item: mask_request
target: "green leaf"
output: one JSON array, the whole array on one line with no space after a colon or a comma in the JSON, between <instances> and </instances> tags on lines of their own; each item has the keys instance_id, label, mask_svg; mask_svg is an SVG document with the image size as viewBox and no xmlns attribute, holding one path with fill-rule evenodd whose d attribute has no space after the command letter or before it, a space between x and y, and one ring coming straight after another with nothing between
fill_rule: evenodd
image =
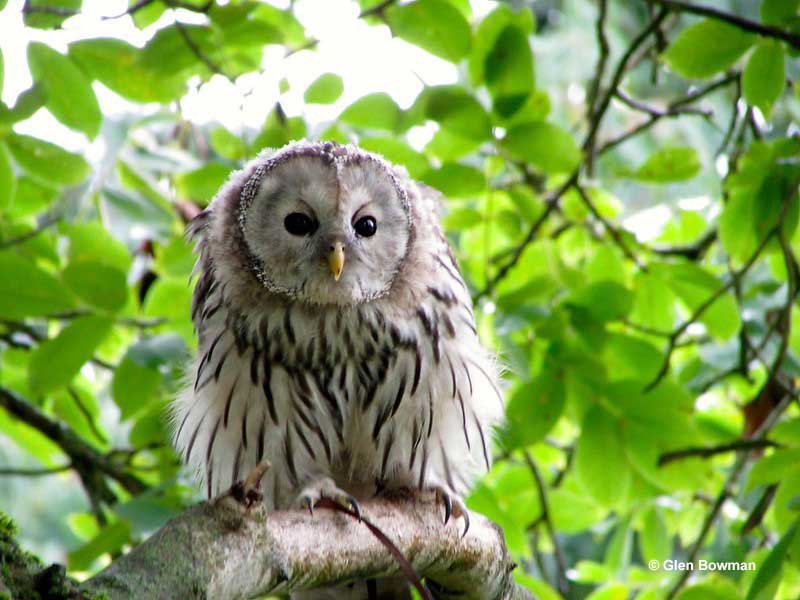
<instances>
[{"instance_id":1,"label":"green leaf","mask_svg":"<svg viewBox=\"0 0 800 600\"><path fill-rule=\"evenodd\" d=\"M92 358L95 350L108 334L113 326L113 320L98 316L83 316L75 319L55 337L40 344L32 353L29 370L29 384L33 394L42 395L68 385L84 364Z\"/></svg>"},{"instance_id":2,"label":"green leaf","mask_svg":"<svg viewBox=\"0 0 800 600\"><path fill-rule=\"evenodd\" d=\"M41 316L75 308L75 298L66 286L58 279L32 262L9 251L0 252L0 271L3 275L0 279L0 317L13 320L31 316Z\"/></svg>"},{"instance_id":3,"label":"green leaf","mask_svg":"<svg viewBox=\"0 0 800 600\"><path fill-rule=\"evenodd\" d=\"M331 73L326 73L321 75L313 82L309 86L304 93L304 99L306 103L315 104L331 104L338 100L344 89L342 78L338 75Z\"/></svg>"},{"instance_id":4,"label":"green leaf","mask_svg":"<svg viewBox=\"0 0 800 600\"><path fill-rule=\"evenodd\" d=\"M676 600L741 600L742 596L737 586L729 579L720 575L714 574L702 581L696 584L688 586L681 591L676 598Z\"/></svg>"},{"instance_id":5,"label":"green leaf","mask_svg":"<svg viewBox=\"0 0 800 600\"><path fill-rule=\"evenodd\" d=\"M3 88L4 82L4 59L3 54L0 48L0 94ZM0 1L0 5L6 1L4 0ZM0 6L0 10L2 10L2 6Z\"/></svg>"},{"instance_id":6,"label":"green leaf","mask_svg":"<svg viewBox=\"0 0 800 600\"><path fill-rule=\"evenodd\" d=\"M693 148L685 147L666 147L658 150L649 156L646 162L639 167L632 176L639 180L656 183L660 183L690 180L700 171L701 165L697 152Z\"/></svg>"},{"instance_id":7,"label":"green leaf","mask_svg":"<svg viewBox=\"0 0 800 600\"><path fill-rule=\"evenodd\" d=\"M238 137L223 127L218 127L211 132L210 139L210 143L215 152L222 157L232 161L237 161L246 157L247 153L247 148L243 141Z\"/></svg>"},{"instance_id":8,"label":"green leaf","mask_svg":"<svg viewBox=\"0 0 800 600\"><path fill-rule=\"evenodd\" d=\"M219 189L227 180L232 170L232 166L219 162L210 162L197 169L176 175L175 180L176 191L182 200L191 200L202 205L207 204L216 194Z\"/></svg>"},{"instance_id":9,"label":"green leaf","mask_svg":"<svg viewBox=\"0 0 800 600\"><path fill-rule=\"evenodd\" d=\"M77 14L81 6L82 0L30 0L27 4L27 10L24 11L23 20L26 26L43 29L55 29L60 28L64 21L73 14Z\"/></svg>"},{"instance_id":10,"label":"green leaf","mask_svg":"<svg viewBox=\"0 0 800 600\"><path fill-rule=\"evenodd\" d=\"M140 365L131 357L129 352L123 359L115 370L112 382L111 390L114 401L120 409L120 419L124 421L137 415L144 410L148 408L155 397L163 378L162 374L155 368Z\"/></svg>"},{"instance_id":11,"label":"green leaf","mask_svg":"<svg viewBox=\"0 0 800 600\"><path fill-rule=\"evenodd\" d=\"M446 131L457 136L472 141L481 142L491 139L491 120L480 102L465 88L458 86L439 86L426 89L420 96L418 100L422 107L426 117L437 122Z\"/></svg>"},{"instance_id":12,"label":"green leaf","mask_svg":"<svg viewBox=\"0 0 800 600\"><path fill-rule=\"evenodd\" d=\"M746 600L757 600L773 598L778 586L784 562L798 528L798 524L796 520L783 535L769 553L759 569L748 590Z\"/></svg>"},{"instance_id":13,"label":"green leaf","mask_svg":"<svg viewBox=\"0 0 800 600\"><path fill-rule=\"evenodd\" d=\"M563 173L569 172L576 168L581 158L581 152L577 144L571 135L554 124L542 122L533 122L516 126L510 129L501 142L501 146L516 158L527 162L548 174Z\"/></svg>"},{"instance_id":14,"label":"green leaf","mask_svg":"<svg viewBox=\"0 0 800 600\"><path fill-rule=\"evenodd\" d=\"M0 140L0 212L5 213L9 208L16 191L17 181L11 163L11 157L5 144Z\"/></svg>"},{"instance_id":15,"label":"green leaf","mask_svg":"<svg viewBox=\"0 0 800 600\"><path fill-rule=\"evenodd\" d=\"M69 264L63 272L62 277L65 282L75 294L87 303L95 307L114 312L122 309L127 301L127 286L125 273L115 268L93 261L77 261Z\"/></svg>"},{"instance_id":16,"label":"green leaf","mask_svg":"<svg viewBox=\"0 0 800 600\"><path fill-rule=\"evenodd\" d=\"M131 266L132 259L128 250L121 242L111 235L107 229L99 222L74 223L61 223L59 228L68 240L67 254L70 262L75 263L87 261L94 262L107 266L126 274Z\"/></svg>"},{"instance_id":17,"label":"green leaf","mask_svg":"<svg viewBox=\"0 0 800 600\"><path fill-rule=\"evenodd\" d=\"M573 489L569 489L564 485L554 490L550 490L549 496L551 515L556 530L562 533L575 533L583 531L601 521L607 513L607 509L603 508L582 490L577 489L578 485L572 485Z\"/></svg>"},{"instance_id":18,"label":"green leaf","mask_svg":"<svg viewBox=\"0 0 800 600\"><path fill-rule=\"evenodd\" d=\"M400 109L393 99L386 93L375 93L361 97L346 108L340 116L339 121L364 128L393 131L399 126L401 113Z\"/></svg>"},{"instance_id":19,"label":"green leaf","mask_svg":"<svg viewBox=\"0 0 800 600\"><path fill-rule=\"evenodd\" d=\"M736 27L715 19L706 19L684 29L673 41L662 56L670 68L677 73L688 78L706 78L726 69L735 63L757 39L755 35L747 33Z\"/></svg>"},{"instance_id":20,"label":"green leaf","mask_svg":"<svg viewBox=\"0 0 800 600\"><path fill-rule=\"evenodd\" d=\"M486 180L482 172L472 167L447 162L438 169L429 171L422 176L421 180L449 197L470 197L478 195L486 190Z\"/></svg>"},{"instance_id":21,"label":"green leaf","mask_svg":"<svg viewBox=\"0 0 800 600\"><path fill-rule=\"evenodd\" d=\"M534 72L533 57L526 33L521 29L513 25L508 25L498 36L491 52L486 56L484 69L486 84L493 99L493 105L496 113L502 117L507 118L517 112L525 103L534 86Z\"/></svg>"},{"instance_id":22,"label":"green leaf","mask_svg":"<svg viewBox=\"0 0 800 600\"><path fill-rule=\"evenodd\" d=\"M762 21L766 24L781 26L797 15L798 9L800 6L800 0L762 0L760 15Z\"/></svg>"},{"instance_id":23,"label":"green leaf","mask_svg":"<svg viewBox=\"0 0 800 600\"><path fill-rule=\"evenodd\" d=\"M586 412L582 424L575 457L575 471L579 480L588 493L600 503L606 506L612 506L618 502L626 495L631 479L631 472L624 452L620 430L616 419L600 406L593 406ZM608 473L613 473L614 477L609 477Z\"/></svg>"},{"instance_id":24,"label":"green leaf","mask_svg":"<svg viewBox=\"0 0 800 600\"><path fill-rule=\"evenodd\" d=\"M99 131L102 120L102 116L98 102L90 82L71 60L45 44L38 42L29 43L27 54L29 66L35 83L43 85L47 94L46 107L57 119L70 128L82 131L90 138L94 138Z\"/></svg>"},{"instance_id":25,"label":"green leaf","mask_svg":"<svg viewBox=\"0 0 800 600\"><path fill-rule=\"evenodd\" d=\"M104 554L118 552L130 539L130 524L124 519L105 527L93 538L85 544L68 553L68 568L72 571L85 571L89 569L97 558Z\"/></svg>"},{"instance_id":26,"label":"green leaf","mask_svg":"<svg viewBox=\"0 0 800 600\"><path fill-rule=\"evenodd\" d=\"M360 139L359 146L368 151L381 155L396 165L401 165L407 169L411 177L417 179L429 170L430 164L426 157L401 140L389 137L369 137Z\"/></svg>"},{"instance_id":27,"label":"green leaf","mask_svg":"<svg viewBox=\"0 0 800 600\"><path fill-rule=\"evenodd\" d=\"M169 434L167 430L164 417L165 411L165 407L156 404L137 421L131 430L129 438L131 443L136 447L140 447L149 444L169 444Z\"/></svg>"},{"instance_id":28,"label":"green leaf","mask_svg":"<svg viewBox=\"0 0 800 600\"><path fill-rule=\"evenodd\" d=\"M30 88L22 92L18 97L13 108L8 109L0 102L0 125L10 125L28 119L37 111L44 106L47 99L47 94L43 85L35 85Z\"/></svg>"},{"instance_id":29,"label":"green leaf","mask_svg":"<svg viewBox=\"0 0 800 600\"><path fill-rule=\"evenodd\" d=\"M522 31L525 36L530 35L534 29L533 11L527 7L515 12L506 4L499 4L494 10L481 20L478 26L470 54L468 66L471 84L476 88L484 82L487 55L495 48L497 39L507 26L512 25Z\"/></svg>"},{"instance_id":30,"label":"green leaf","mask_svg":"<svg viewBox=\"0 0 800 600\"><path fill-rule=\"evenodd\" d=\"M605 280L587 285L570 297L567 304L579 306L590 313L594 319L605 322L623 319L630 311L633 304L633 295L630 290L616 282Z\"/></svg>"},{"instance_id":31,"label":"green leaf","mask_svg":"<svg viewBox=\"0 0 800 600\"><path fill-rule=\"evenodd\" d=\"M604 563L612 573L624 572L629 567L633 543L633 529L631 526L632 516L630 515L619 517L613 534L606 549L604 557Z\"/></svg>"},{"instance_id":32,"label":"green leaf","mask_svg":"<svg viewBox=\"0 0 800 600\"><path fill-rule=\"evenodd\" d=\"M747 491L763 485L781 482L787 475L791 471L800 469L800 448L791 448L787 449L777 449L771 454L761 458L757 461L749 473L746 487Z\"/></svg>"},{"instance_id":33,"label":"green leaf","mask_svg":"<svg viewBox=\"0 0 800 600\"><path fill-rule=\"evenodd\" d=\"M69 152L56 145L34 137L16 134L10 134L6 139L13 158L26 172L47 184L75 185L83 181L90 174L90 167L83 157Z\"/></svg>"},{"instance_id":34,"label":"green leaf","mask_svg":"<svg viewBox=\"0 0 800 600\"><path fill-rule=\"evenodd\" d=\"M427 51L448 61L455 62L464 57L469 51L471 40L471 32L469 24L463 14L449 3L443 0L417 0L407 4L394 4L386 12L386 19L394 35L420 47Z\"/></svg>"},{"instance_id":35,"label":"green leaf","mask_svg":"<svg viewBox=\"0 0 800 600\"><path fill-rule=\"evenodd\" d=\"M14 181L16 187L11 204L8 208L8 215L13 218L24 218L34 216L52 203L58 195L58 191L48 186L42 184L38 181L26 175L22 175Z\"/></svg>"},{"instance_id":36,"label":"green leaf","mask_svg":"<svg viewBox=\"0 0 800 600\"><path fill-rule=\"evenodd\" d=\"M748 60L742 75L742 87L745 100L751 105L759 108L765 118L769 118L774 103L780 96L786 86L784 63L784 54L782 46L778 41L766 39L760 42Z\"/></svg>"},{"instance_id":37,"label":"green leaf","mask_svg":"<svg viewBox=\"0 0 800 600\"><path fill-rule=\"evenodd\" d=\"M293 140L301 139L307 136L307 128L305 122L302 118L296 117L288 118L276 108L269 113L262 128L250 146L253 150L258 151L264 148L278 148Z\"/></svg>"},{"instance_id":38,"label":"green leaf","mask_svg":"<svg viewBox=\"0 0 800 600\"><path fill-rule=\"evenodd\" d=\"M144 367L157 368L170 363L180 363L188 359L188 348L180 336L173 334L165 334L146 338L131 346L128 351L128 356L137 364Z\"/></svg>"},{"instance_id":39,"label":"green leaf","mask_svg":"<svg viewBox=\"0 0 800 600\"><path fill-rule=\"evenodd\" d=\"M502 438L504 447L510 450L527 446L540 441L552 428L560 417L564 409L566 394L563 377L548 370L529 382L525 383L516 389L509 400L507 410L507 424Z\"/></svg>"},{"instance_id":40,"label":"green leaf","mask_svg":"<svg viewBox=\"0 0 800 600\"><path fill-rule=\"evenodd\" d=\"M640 546L644 559L648 561L655 560L661 562L670 557L672 550L672 545L670 537L660 509L656 506L651 506L642 513L642 527L640 533Z\"/></svg>"},{"instance_id":41,"label":"green leaf","mask_svg":"<svg viewBox=\"0 0 800 600\"><path fill-rule=\"evenodd\" d=\"M186 91L186 81L183 77L165 75L143 63L142 50L118 38L92 38L71 43L69 47L69 55L90 77L99 81L119 95L135 102L152 102L167 103L181 97Z\"/></svg>"},{"instance_id":42,"label":"green leaf","mask_svg":"<svg viewBox=\"0 0 800 600\"><path fill-rule=\"evenodd\" d=\"M104 211L105 223L114 236L124 239L131 245L139 243L145 239L161 241L168 239L174 231L176 224L173 215L167 212L160 206L156 205L140 194L105 188L101 193L102 204ZM132 227L135 223L136 228Z\"/></svg>"}]
</instances>

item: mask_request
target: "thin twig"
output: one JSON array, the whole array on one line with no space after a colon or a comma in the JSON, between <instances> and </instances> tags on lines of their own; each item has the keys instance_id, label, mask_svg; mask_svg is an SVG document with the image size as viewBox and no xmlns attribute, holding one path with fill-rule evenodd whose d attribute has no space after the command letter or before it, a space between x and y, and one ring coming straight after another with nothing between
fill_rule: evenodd
<instances>
[{"instance_id":1,"label":"thin twig","mask_svg":"<svg viewBox=\"0 0 800 600\"><path fill-rule=\"evenodd\" d=\"M668 372L670 367L671 357L679 337L687 330L690 325L698 320L709 307L732 288L735 284L736 280L744 276L758 259L761 253L775 234L776 226L767 234L741 269L732 275L728 282L720 287L693 311L689 318L674 330L669 338L668 345L663 362L655 378L645 387L645 391L650 391L659 383ZM779 226L782 226L782 218L778 218Z\"/></svg>"},{"instance_id":2,"label":"thin twig","mask_svg":"<svg viewBox=\"0 0 800 600\"><path fill-rule=\"evenodd\" d=\"M50 216L45 218L35 229L14 238L0 241L0 250L4 250L11 247L24 243L32 239L50 227L59 222L59 217Z\"/></svg>"},{"instance_id":3,"label":"thin twig","mask_svg":"<svg viewBox=\"0 0 800 600\"><path fill-rule=\"evenodd\" d=\"M176 20L175 25L179 32L190 49L209 69L213 73L219 74L226 78L231 79L227 74L225 74L221 67L210 58L191 37L184 24Z\"/></svg>"},{"instance_id":4,"label":"thin twig","mask_svg":"<svg viewBox=\"0 0 800 600\"><path fill-rule=\"evenodd\" d=\"M658 466L663 466L671 462L681 459L695 457L706 458L734 451L749 451L772 447L779 447L781 444L765 439L744 439L729 443L710 447L690 447L678 450L663 453L659 458L657 462Z\"/></svg>"},{"instance_id":5,"label":"thin twig","mask_svg":"<svg viewBox=\"0 0 800 600\"><path fill-rule=\"evenodd\" d=\"M704 16L731 24L743 30L763 36L783 40L795 48L800 49L800 35L784 29L750 20L733 13L728 13L712 7L694 4L680 0L644 0L650 4L657 4L666 9Z\"/></svg>"},{"instance_id":6,"label":"thin twig","mask_svg":"<svg viewBox=\"0 0 800 600\"><path fill-rule=\"evenodd\" d=\"M589 130L581 147L586 154L587 170L591 173L594 158L596 137L603 118L609 106L614 93L619 87L623 79L632 56L650 35L657 29L668 14L668 10L662 9L656 16L633 40L618 63L608 89L598 102L596 109L591 116Z\"/></svg>"},{"instance_id":7,"label":"thin twig","mask_svg":"<svg viewBox=\"0 0 800 600\"><path fill-rule=\"evenodd\" d=\"M555 531L550 514L546 489L546 485L538 468L529 451L525 449L524 454L525 460L536 482L539 497L541 512L541 518L548 532L554 550L554 554L558 568L558 586L561 593L565 595L569 593L569 584L566 576L567 566L565 558Z\"/></svg>"},{"instance_id":8,"label":"thin twig","mask_svg":"<svg viewBox=\"0 0 800 600\"><path fill-rule=\"evenodd\" d=\"M587 112L590 116L595 113L595 105L605 72L607 62L610 51L610 48L605 28L607 15L607 0L598 0L598 17L596 23L596 37L599 50L598 60L595 70L595 76L591 83L587 96Z\"/></svg>"},{"instance_id":9,"label":"thin twig","mask_svg":"<svg viewBox=\"0 0 800 600\"><path fill-rule=\"evenodd\" d=\"M62 473L73 468L71 464L47 468L0 468L0 476L17 476L32 477L45 476Z\"/></svg>"},{"instance_id":10,"label":"thin twig","mask_svg":"<svg viewBox=\"0 0 800 600\"><path fill-rule=\"evenodd\" d=\"M518 263L527 247L537 236L539 231L551 215L558 207L558 203L560 199L566 192L577 180L579 172L577 169L564 183L551 193L545 203L545 209L537 219L531 226L524 239L517 245L508 261L501 267L495 275L477 295L473 299L475 302L491 293L499 282L503 280L511 269Z\"/></svg>"},{"instance_id":11,"label":"thin twig","mask_svg":"<svg viewBox=\"0 0 800 600\"><path fill-rule=\"evenodd\" d=\"M596 219L601 222L605 230L626 257L630 260L642 271L648 271L647 266L639 260L639 259L627 245L624 240L618 228L601 214L595 206L585 189L580 184L576 183L574 187L585 205Z\"/></svg>"}]
</instances>

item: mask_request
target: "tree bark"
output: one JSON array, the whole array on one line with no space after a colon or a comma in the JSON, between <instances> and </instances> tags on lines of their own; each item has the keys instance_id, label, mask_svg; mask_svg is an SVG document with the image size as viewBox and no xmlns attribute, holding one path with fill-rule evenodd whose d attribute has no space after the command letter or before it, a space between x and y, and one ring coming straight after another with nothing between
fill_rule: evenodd
<instances>
[{"instance_id":1,"label":"tree bark","mask_svg":"<svg viewBox=\"0 0 800 600\"><path fill-rule=\"evenodd\" d=\"M110 599L219 598L245 598L273 593L283 594L370 578L400 575L400 568L387 549L370 533L366 526L348 515L318 507L313 516L301 511L277 511L267 514L257 510L247 514L240 508L204 503L190 509L166 524L160 531L83 584L88 593L105 593ZM515 566L508 553L501 529L482 515L471 513L471 527L462 539L463 523L460 519L444 525L442 506L408 499L375 499L362 503L362 512L392 540L421 576L434 583L433 590L444 590L465 600L503 600L532 599L533 595L515 582L511 573Z\"/></svg>"}]
</instances>

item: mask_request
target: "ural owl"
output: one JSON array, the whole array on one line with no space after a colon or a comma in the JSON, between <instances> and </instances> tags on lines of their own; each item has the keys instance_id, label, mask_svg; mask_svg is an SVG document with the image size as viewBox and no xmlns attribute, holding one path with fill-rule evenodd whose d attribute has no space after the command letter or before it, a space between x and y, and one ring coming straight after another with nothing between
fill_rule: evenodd
<instances>
[{"instance_id":1,"label":"ural owl","mask_svg":"<svg viewBox=\"0 0 800 600\"><path fill-rule=\"evenodd\" d=\"M490 468L490 434L504 412L494 363L477 337L470 296L438 220L436 194L375 154L329 142L295 142L277 151L266 151L230 179L211 204L189 227L199 254L191 313L200 343L190 384L176 402L174 441L183 458L202 481L209 499L227 490L266 458L273 464L260 483L267 509L312 505L322 497L353 504L388 488L436 491L455 516L469 517L460 499L476 476Z\"/></svg>"}]
</instances>

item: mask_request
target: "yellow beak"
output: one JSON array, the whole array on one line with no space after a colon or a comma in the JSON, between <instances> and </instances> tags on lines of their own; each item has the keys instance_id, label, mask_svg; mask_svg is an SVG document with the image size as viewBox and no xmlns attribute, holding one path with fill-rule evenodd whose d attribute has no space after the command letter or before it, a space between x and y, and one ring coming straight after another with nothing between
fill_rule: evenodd
<instances>
[{"instance_id":1,"label":"yellow beak","mask_svg":"<svg viewBox=\"0 0 800 600\"><path fill-rule=\"evenodd\" d=\"M331 247L328 257L328 261L330 268L335 280L338 281L341 275L345 260L342 242L335 242Z\"/></svg>"}]
</instances>

